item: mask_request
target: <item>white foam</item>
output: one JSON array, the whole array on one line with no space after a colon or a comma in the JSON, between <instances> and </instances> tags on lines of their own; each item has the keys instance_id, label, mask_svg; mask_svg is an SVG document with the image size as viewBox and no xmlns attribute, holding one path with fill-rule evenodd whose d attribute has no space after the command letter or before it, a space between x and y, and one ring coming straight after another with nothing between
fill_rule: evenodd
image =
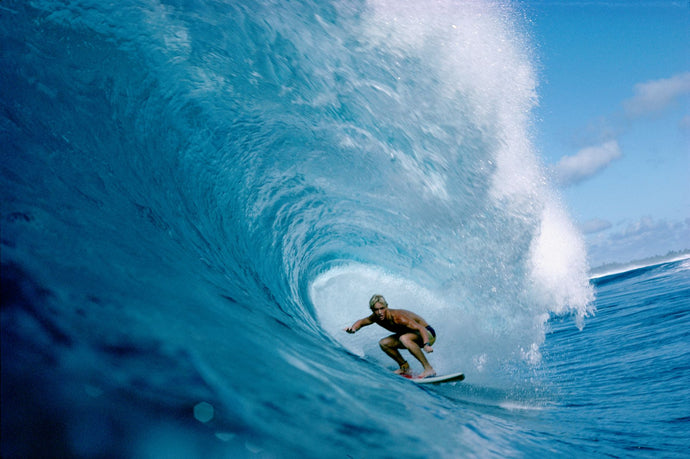
<instances>
[{"instance_id":1,"label":"white foam","mask_svg":"<svg viewBox=\"0 0 690 459\"><path fill-rule=\"evenodd\" d=\"M539 180L539 168L528 136L531 120L530 114L537 101L536 90L537 83L525 37L515 29L514 20L509 7L492 2L475 1L471 2L441 1L428 2L410 1L370 0L363 31L372 46L401 55L401 60L412 55L429 64L429 70L438 82L436 100L454 105L455 116L464 109L479 130L491 138L495 148L493 152L496 170L492 185L492 193L497 199L518 194L524 195L533 191L533 184ZM411 180L427 186L424 190L442 199L449 197L444 175L426 169L426 160L437 161L431 152L415 151L415 164L405 164ZM450 149L443 153L450 156L455 153ZM420 179L422 170L428 177ZM458 119L447 119L450 125ZM445 158L450 165L454 158Z\"/></svg>"},{"instance_id":2,"label":"white foam","mask_svg":"<svg viewBox=\"0 0 690 459\"><path fill-rule=\"evenodd\" d=\"M594 312L592 304L594 297L593 289L588 281L588 266L583 238L561 206L551 200L546 203L541 216L539 231L533 241L530 252L530 276L540 303L548 305L548 311L561 315L574 312L578 327L583 328L583 319Z\"/></svg>"}]
</instances>

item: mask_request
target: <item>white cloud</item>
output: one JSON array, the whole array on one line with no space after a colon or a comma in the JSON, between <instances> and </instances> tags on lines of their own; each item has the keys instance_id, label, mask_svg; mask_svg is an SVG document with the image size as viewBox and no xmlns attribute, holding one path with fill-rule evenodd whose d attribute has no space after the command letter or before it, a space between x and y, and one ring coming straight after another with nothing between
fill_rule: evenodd
<instances>
[{"instance_id":1,"label":"white cloud","mask_svg":"<svg viewBox=\"0 0 690 459\"><path fill-rule=\"evenodd\" d=\"M652 232L666 231L669 227L668 223L664 220L661 220L656 222L650 217L646 216L635 222L628 224L626 228L621 232L616 234L615 237L620 238L639 237Z\"/></svg>"},{"instance_id":2,"label":"white cloud","mask_svg":"<svg viewBox=\"0 0 690 459\"><path fill-rule=\"evenodd\" d=\"M625 223L613 231L603 233L586 235L590 266L596 266L606 263L616 262L621 263L659 255L664 255L669 252L690 249L690 218L680 221L673 221L645 216L636 221Z\"/></svg>"},{"instance_id":3,"label":"white cloud","mask_svg":"<svg viewBox=\"0 0 690 459\"><path fill-rule=\"evenodd\" d=\"M642 83L636 84L634 88L634 96L622 103L626 114L631 117L636 117L659 112L663 110L683 95L690 93L690 72L685 72L666 79L660 79Z\"/></svg>"},{"instance_id":4,"label":"white cloud","mask_svg":"<svg viewBox=\"0 0 690 459\"><path fill-rule=\"evenodd\" d=\"M572 156L566 156L562 158L555 167L555 171L557 178L561 185L568 186L578 183L594 175L606 167L613 161L622 156L617 140L612 140L600 145L584 148Z\"/></svg>"},{"instance_id":5,"label":"white cloud","mask_svg":"<svg viewBox=\"0 0 690 459\"><path fill-rule=\"evenodd\" d=\"M612 227L611 222L601 219L596 218L587 221L580 225L581 231L585 234L592 234L600 232L608 229Z\"/></svg>"}]
</instances>

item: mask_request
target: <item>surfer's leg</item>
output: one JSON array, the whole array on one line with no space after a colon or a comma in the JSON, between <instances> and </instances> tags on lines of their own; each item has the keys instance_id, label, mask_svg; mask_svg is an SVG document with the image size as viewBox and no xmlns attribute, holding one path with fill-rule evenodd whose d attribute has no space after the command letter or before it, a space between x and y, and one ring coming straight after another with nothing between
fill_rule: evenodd
<instances>
[{"instance_id":1,"label":"surfer's leg","mask_svg":"<svg viewBox=\"0 0 690 459\"><path fill-rule=\"evenodd\" d=\"M422 378L436 375L435 371L426 358L417 341L421 341L421 336L415 333L408 333L400 336L400 343L423 365L424 371L420 375Z\"/></svg>"},{"instance_id":2,"label":"surfer's leg","mask_svg":"<svg viewBox=\"0 0 690 459\"><path fill-rule=\"evenodd\" d=\"M399 364L400 368L396 373L401 374L405 374L409 372L409 365L402 356L398 350L398 349L403 347L402 343L398 340L397 335L392 335L387 337L380 340L379 344L382 350L389 356Z\"/></svg>"}]
</instances>

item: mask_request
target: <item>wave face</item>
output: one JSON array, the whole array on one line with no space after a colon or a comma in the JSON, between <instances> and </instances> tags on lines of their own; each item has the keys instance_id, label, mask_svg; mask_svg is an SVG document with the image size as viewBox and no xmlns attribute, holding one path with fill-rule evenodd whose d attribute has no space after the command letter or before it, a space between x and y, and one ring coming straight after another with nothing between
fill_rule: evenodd
<instances>
[{"instance_id":1,"label":"wave face","mask_svg":"<svg viewBox=\"0 0 690 459\"><path fill-rule=\"evenodd\" d=\"M440 371L465 371L468 380L503 390L533 391L532 370L540 361L547 320L555 315L573 317L579 327L595 309L582 240L550 187L530 141L531 113L537 99L532 51L516 10L496 2L361 2L103 1L9 0L0 9L3 50L0 80L2 87L2 253L4 292L3 342L12 344L12 355L3 352L3 371L17 388L26 382L49 389L53 418L67 420L61 446L67 453L88 456L117 435L133 441L110 443L115 455L177 450L194 453L196 443L170 440L207 435L209 424L219 441L218 451L287 451L310 456L338 452L356 437L371 457L407 452L429 442L440 456L454 457L458 447L481 452L487 435L456 411L443 416L460 423L453 434L436 429L424 395L386 377L390 364L378 350L379 331L371 327L352 337L341 330L368 313L368 299L374 292L385 295L392 307L415 310L433 324L440 336L431 362ZM203 399L216 409L210 424L178 422L180 414ZM153 428L143 431L120 419L125 406ZM403 420L389 421L402 410L426 428ZM94 406L111 414L94 424ZM373 398L372 389L389 391L391 399ZM511 444L499 442L496 453L511 453ZM375 435L384 435L391 444L375 446ZM42 377L28 371L37 366L48 368ZM43 413L35 397L30 413ZM299 439L308 425L312 441Z\"/></svg>"}]
</instances>

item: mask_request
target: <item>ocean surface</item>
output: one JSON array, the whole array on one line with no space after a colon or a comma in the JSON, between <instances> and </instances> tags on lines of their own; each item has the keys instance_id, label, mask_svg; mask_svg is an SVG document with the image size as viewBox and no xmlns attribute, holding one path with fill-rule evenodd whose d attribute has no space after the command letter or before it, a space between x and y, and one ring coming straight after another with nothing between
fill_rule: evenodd
<instances>
[{"instance_id":1,"label":"ocean surface","mask_svg":"<svg viewBox=\"0 0 690 459\"><path fill-rule=\"evenodd\" d=\"M538 45L530 40L529 19L516 4L498 2L121 0L5 0L0 3L0 72L2 324L2 457L169 458L687 457L690 440L690 260L681 260L591 279L583 239L566 211L532 142L535 126L532 111L538 102ZM439 333L430 361L439 373L464 371L465 382L421 388L391 373L395 366L376 345L387 332L373 325L351 336L342 330L368 313L368 298L382 293L393 308L411 309L424 317Z\"/></svg>"}]
</instances>

